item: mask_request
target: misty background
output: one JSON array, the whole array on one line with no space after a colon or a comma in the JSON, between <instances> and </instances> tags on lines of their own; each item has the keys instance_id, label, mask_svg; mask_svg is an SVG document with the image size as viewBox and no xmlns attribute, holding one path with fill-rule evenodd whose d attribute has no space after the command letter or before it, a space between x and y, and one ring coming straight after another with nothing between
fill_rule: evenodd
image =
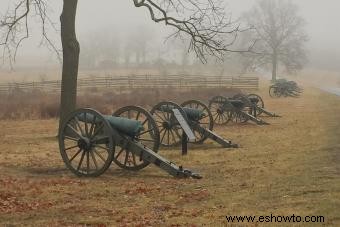
<instances>
[{"instance_id":1,"label":"misty background","mask_svg":"<svg viewBox=\"0 0 340 227\"><path fill-rule=\"evenodd\" d=\"M141 63L159 65L165 61L169 64L182 64L185 60L186 64L199 63L192 53L185 58L186 45L178 41L163 41L173 30L162 23L157 24L151 21L148 11L143 8L135 8L131 0L103 0L99 1L87 0L80 0L78 4L77 19L77 35L81 47L80 70L91 67L94 62L93 67L105 67L105 58L117 58L113 62L120 65L127 61L132 64ZM340 0L292 0L299 8L299 15L304 18L307 24L306 29L309 39L307 46L309 62L306 68L313 70L324 70L336 72L340 72L340 16L339 12L340 6ZM40 45L41 35L36 18L31 18L30 25L30 39L24 41L18 52L17 60L14 66L14 70L22 68L34 68L42 72L51 68L59 69L60 65L54 52L50 50L44 45ZM255 4L256 0L226 0L228 6L227 10L235 21L242 13L247 11ZM59 18L62 8L62 1L50 0L50 11L51 19L56 22L55 27L60 28ZM60 32L49 29L48 34L60 50ZM4 13L10 4L15 4L10 0L0 0L0 13ZM0 70L5 71L9 70L8 64L0 65ZM97 57L95 61L90 58Z\"/></svg>"}]
</instances>

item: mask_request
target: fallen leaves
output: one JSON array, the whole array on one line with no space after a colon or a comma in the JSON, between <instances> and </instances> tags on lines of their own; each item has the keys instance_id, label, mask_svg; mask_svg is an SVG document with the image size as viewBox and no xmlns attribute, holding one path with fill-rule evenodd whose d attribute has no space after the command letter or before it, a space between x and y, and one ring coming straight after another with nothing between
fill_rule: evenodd
<instances>
[{"instance_id":1,"label":"fallen leaves","mask_svg":"<svg viewBox=\"0 0 340 227\"><path fill-rule=\"evenodd\" d=\"M55 189L61 186L70 185L84 185L84 182L78 180L62 178L58 179L43 179L21 178L6 177L0 179L0 213L15 213L26 212L34 210L47 209L55 205L56 202L52 201L48 201L44 198L39 198L43 193L51 188L55 191Z\"/></svg>"},{"instance_id":2,"label":"fallen leaves","mask_svg":"<svg viewBox=\"0 0 340 227\"><path fill-rule=\"evenodd\" d=\"M210 194L208 190L206 189L199 189L199 190L187 192L188 193L184 193L179 196L179 201L178 199L177 203L191 203L206 200L209 198Z\"/></svg>"},{"instance_id":3,"label":"fallen leaves","mask_svg":"<svg viewBox=\"0 0 340 227\"><path fill-rule=\"evenodd\" d=\"M137 182L133 185L132 185L127 188L126 187L125 194L128 195L134 195L143 194L145 195L150 194L156 191L158 192L162 189L160 188L162 187L158 186L147 184L143 181L138 181L140 182Z\"/></svg>"},{"instance_id":4,"label":"fallen leaves","mask_svg":"<svg viewBox=\"0 0 340 227\"><path fill-rule=\"evenodd\" d=\"M40 201L30 201L32 202L25 201L21 200L23 199L18 198L18 195L9 193L0 193L0 213L15 213L24 212L41 209L46 209L54 205L53 204L52 202Z\"/></svg>"}]
</instances>

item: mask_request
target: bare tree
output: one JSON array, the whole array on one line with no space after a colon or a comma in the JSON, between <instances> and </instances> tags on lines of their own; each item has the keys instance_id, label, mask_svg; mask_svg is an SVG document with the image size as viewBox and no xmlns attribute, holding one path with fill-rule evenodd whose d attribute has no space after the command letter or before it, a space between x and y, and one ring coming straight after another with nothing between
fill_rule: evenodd
<instances>
[{"instance_id":1,"label":"bare tree","mask_svg":"<svg viewBox=\"0 0 340 227\"><path fill-rule=\"evenodd\" d=\"M122 42L120 35L116 29L114 32L110 32L108 28L104 29L96 29L81 35L85 38L81 39L82 46L80 54L80 68L84 67L85 68L90 68L94 69L96 67L101 67L108 68L116 66L119 62L121 51L120 47Z\"/></svg>"},{"instance_id":2,"label":"bare tree","mask_svg":"<svg viewBox=\"0 0 340 227\"><path fill-rule=\"evenodd\" d=\"M257 39L252 51L258 54L248 53L244 53L245 56L253 58L253 60L248 61L249 66L254 64L261 67L265 67L270 66L272 70L272 80L275 81L277 76L278 67L281 63L289 73L302 69L307 60L305 47L304 45L308 38L304 30L305 22L298 14L298 7L288 0L261 0L248 12L244 16L249 25L255 28L253 31L247 31L248 34L243 34L245 38Z\"/></svg>"},{"instance_id":3,"label":"bare tree","mask_svg":"<svg viewBox=\"0 0 340 227\"><path fill-rule=\"evenodd\" d=\"M130 35L133 36L128 40L130 41L134 51L136 55L136 62L137 66L144 65L146 62L147 54L147 50L151 48L148 47L151 41L152 41L154 35L155 35L153 31L149 28L146 26L140 25L135 28L134 28Z\"/></svg>"},{"instance_id":4,"label":"bare tree","mask_svg":"<svg viewBox=\"0 0 340 227\"><path fill-rule=\"evenodd\" d=\"M212 55L220 58L224 52L245 52L249 49L241 50L233 50L231 48L241 30L239 25L231 21L224 11L223 0L133 0L134 6L146 8L150 14L152 20L158 23L162 23L173 28L175 33L170 37L180 37L187 36L191 39L189 49L194 51L202 61L206 61L206 56ZM76 107L77 81L80 48L77 39L75 31L75 20L78 0L63 0L63 10L60 18L61 24L61 36L63 55L62 82L61 91L60 121L62 121L66 115ZM29 37L28 20L29 14L35 14L39 16L41 20L44 39L53 46L49 41L45 31L46 22L50 22L47 11L47 0L16 0L13 10L9 10L0 23L0 30L1 38L0 45L4 47L4 53L9 53L9 58L13 57L23 40ZM20 37L23 31L24 35Z\"/></svg>"}]
</instances>

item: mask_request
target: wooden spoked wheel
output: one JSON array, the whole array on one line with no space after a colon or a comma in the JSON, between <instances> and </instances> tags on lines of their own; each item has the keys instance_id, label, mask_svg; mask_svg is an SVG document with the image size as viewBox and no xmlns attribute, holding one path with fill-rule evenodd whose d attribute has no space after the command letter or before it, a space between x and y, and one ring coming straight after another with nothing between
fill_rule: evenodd
<instances>
[{"instance_id":1,"label":"wooden spoked wheel","mask_svg":"<svg viewBox=\"0 0 340 227\"><path fill-rule=\"evenodd\" d=\"M264 103L263 99L261 98L262 97L256 94L249 94L248 93L247 98L251 100L254 99L258 101L256 103L252 103L254 104L258 107L261 107L259 108L264 109L265 106ZM262 114L263 112L262 110L258 109L256 109L256 115L258 116Z\"/></svg>"},{"instance_id":2,"label":"wooden spoked wheel","mask_svg":"<svg viewBox=\"0 0 340 227\"><path fill-rule=\"evenodd\" d=\"M161 102L154 106L150 112L155 120L159 130L160 136L160 143L162 146L169 147L174 146L180 144L181 140L181 136L182 132L181 127L176 119L172 110L174 109L178 109L181 114L188 123L188 119L185 112L184 111L180 106L173 102Z\"/></svg>"},{"instance_id":3,"label":"wooden spoked wheel","mask_svg":"<svg viewBox=\"0 0 340 227\"><path fill-rule=\"evenodd\" d=\"M157 153L159 149L160 142L159 135L159 131L156 123L152 116L149 112L142 108L137 106L127 106L119 109L113 114L113 116L125 118L138 121L142 124L143 128L139 133L134 136L129 138L142 144ZM128 146L121 145L117 145L115 155L114 153L113 161L121 168L133 171L137 171L144 168L150 164L149 162L142 160L129 150ZM122 135L126 137L126 135Z\"/></svg>"},{"instance_id":4,"label":"wooden spoked wheel","mask_svg":"<svg viewBox=\"0 0 340 227\"><path fill-rule=\"evenodd\" d=\"M96 111L91 109L80 109L71 113L65 120L59 132L59 147L62 158L66 166L75 174L79 176L92 177L98 176L105 172L109 167L112 161L114 150L114 142L112 138L112 128L104 117Z\"/></svg>"},{"instance_id":5,"label":"wooden spoked wheel","mask_svg":"<svg viewBox=\"0 0 340 227\"><path fill-rule=\"evenodd\" d=\"M244 104L242 109L241 109L242 111L254 116L255 116L254 109L254 105L250 99L249 100L248 96L240 93L233 96L234 101L235 100L238 100L243 102ZM235 117L235 114L234 117L233 121L239 123L243 123L247 121L248 121L248 117L241 115L243 114L237 114L240 116ZM255 108L256 114L257 115L258 115L260 111L256 109Z\"/></svg>"},{"instance_id":6,"label":"wooden spoked wheel","mask_svg":"<svg viewBox=\"0 0 340 227\"><path fill-rule=\"evenodd\" d=\"M269 92L270 97L275 98L281 97L281 95L282 95L279 87L275 85L272 85L271 87L270 85Z\"/></svg>"},{"instance_id":7,"label":"wooden spoked wheel","mask_svg":"<svg viewBox=\"0 0 340 227\"><path fill-rule=\"evenodd\" d=\"M226 104L230 102L228 100L226 97L220 96L214 96L209 102L209 108L213 118L213 122L218 125L222 125L226 124L230 121L232 116L232 112L230 108L229 107L228 109Z\"/></svg>"},{"instance_id":8,"label":"wooden spoked wheel","mask_svg":"<svg viewBox=\"0 0 340 227\"><path fill-rule=\"evenodd\" d=\"M214 123L212 114L208 107L203 103L201 101L195 100L189 100L181 104L182 107L190 108L199 110L200 111L203 113L200 119L195 119L194 121L200 126L207 129L212 130L213 130ZM200 133L196 130L193 130L196 140L192 143L202 143L207 139L207 135L204 135ZM194 119L189 119L192 120Z\"/></svg>"}]
</instances>

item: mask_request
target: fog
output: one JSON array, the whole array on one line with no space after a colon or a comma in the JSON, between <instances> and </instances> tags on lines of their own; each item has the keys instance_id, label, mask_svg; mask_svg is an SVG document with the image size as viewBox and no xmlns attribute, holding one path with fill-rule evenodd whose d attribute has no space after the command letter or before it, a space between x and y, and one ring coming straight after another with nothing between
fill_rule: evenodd
<instances>
[{"instance_id":1,"label":"fog","mask_svg":"<svg viewBox=\"0 0 340 227\"><path fill-rule=\"evenodd\" d=\"M164 49L164 43L160 41L173 30L163 24L156 24L150 20L150 17L146 9L134 7L132 0L103 0L99 1L87 0L80 0L78 4L77 25L78 38L82 49L87 47L84 45L92 45L88 40L88 36L92 35L100 37L109 33L113 36L116 32L121 37L126 37L126 34L134 34L130 31L138 31L138 28L147 29L147 32L151 32L154 37L152 47L155 52L158 49ZM334 71L340 71L340 15L339 11L340 7L340 0L293 0L294 3L299 6L300 14L307 22L306 29L309 36L308 46L309 58L308 68L323 69ZM39 46L41 35L39 28L33 18L30 22L31 26L31 38L25 41L20 48L18 55L18 60L14 66L19 67L25 65L29 65L38 67L42 65L57 65L57 59L54 53L50 51L44 46ZM239 17L241 13L250 9L257 0L227 0L228 7L227 11L230 12L235 20ZM60 27L59 22L59 16L62 6L62 1L50 0L51 18L57 23L56 27ZM0 12L4 14L9 4L13 4L14 0L0 0ZM59 33L49 29L49 34L53 39L57 46L60 46Z\"/></svg>"}]
</instances>

